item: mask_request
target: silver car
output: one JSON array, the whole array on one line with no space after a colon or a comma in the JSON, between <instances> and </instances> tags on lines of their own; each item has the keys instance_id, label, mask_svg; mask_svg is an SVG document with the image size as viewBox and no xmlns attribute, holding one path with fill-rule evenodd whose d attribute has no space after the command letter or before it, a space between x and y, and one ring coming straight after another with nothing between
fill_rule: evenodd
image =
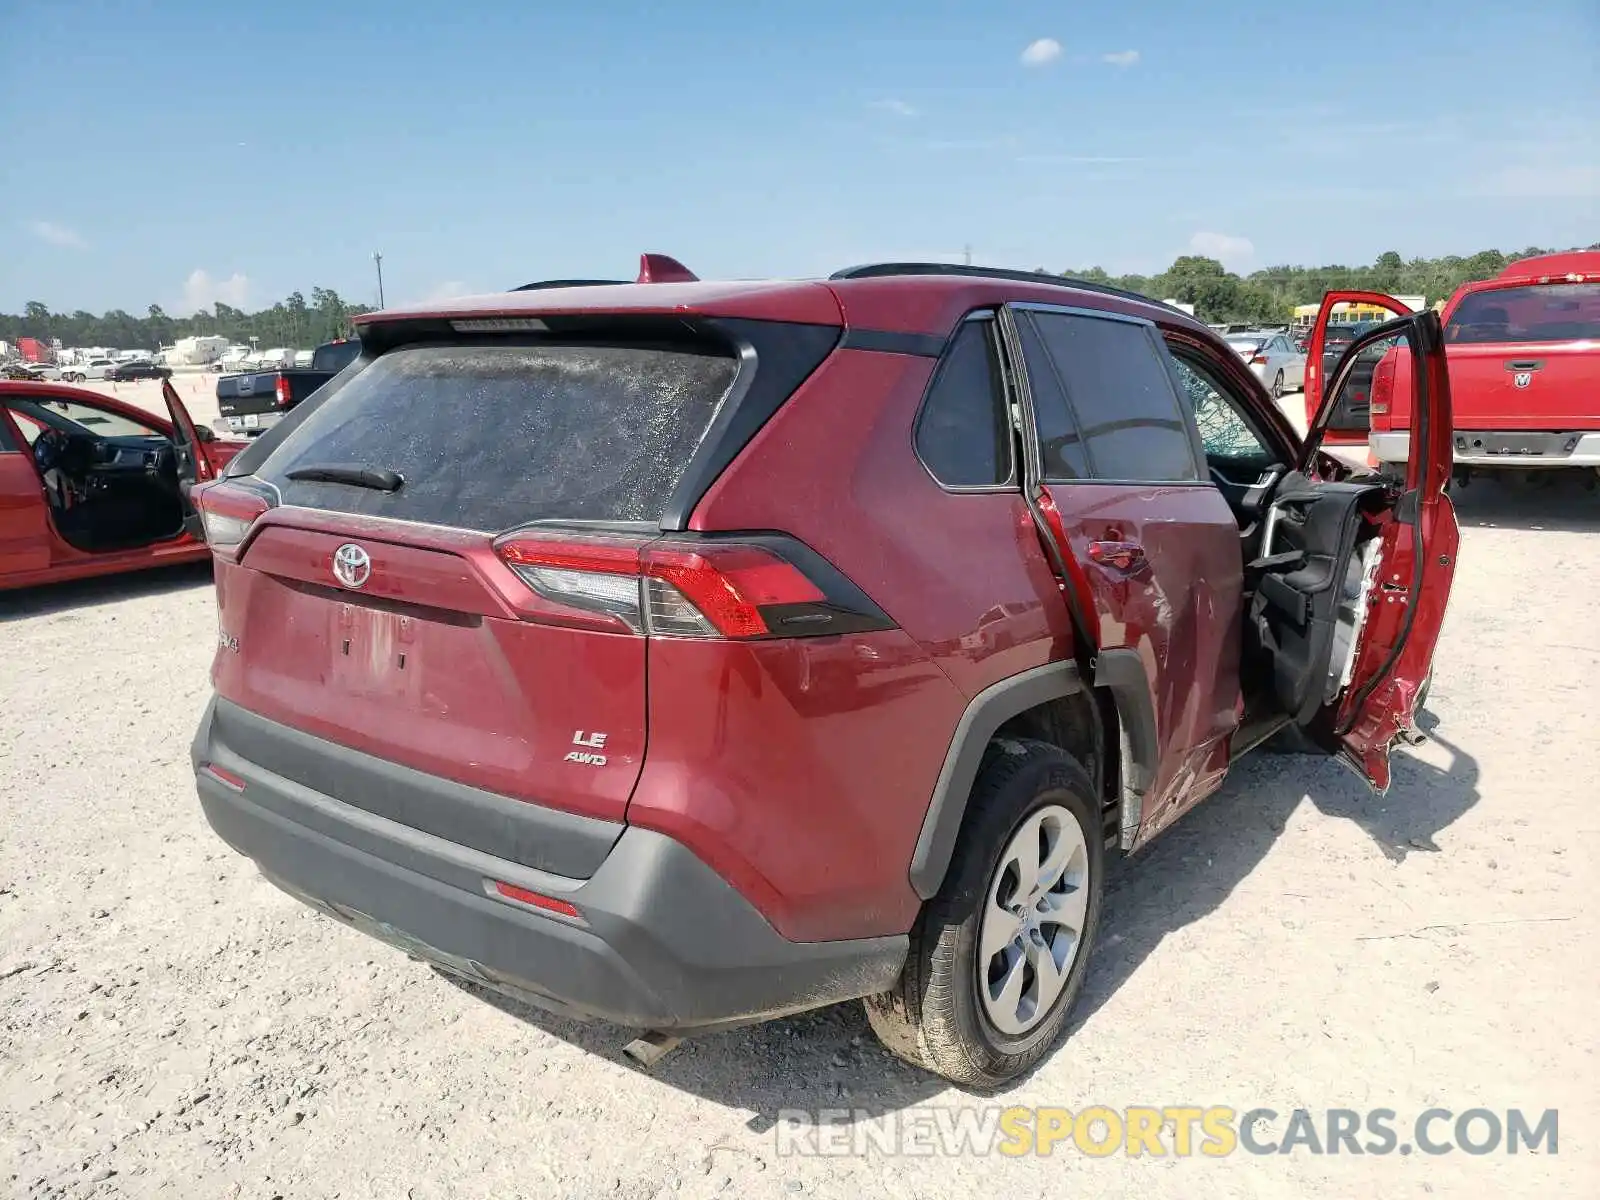
<instances>
[{"instance_id":1,"label":"silver car","mask_svg":"<svg viewBox=\"0 0 1600 1200\"><path fill-rule=\"evenodd\" d=\"M89 379L106 380L119 364L116 360L108 358L94 358L85 363L75 364L63 369L63 375L68 381L79 382Z\"/></svg>"},{"instance_id":2,"label":"silver car","mask_svg":"<svg viewBox=\"0 0 1600 1200\"><path fill-rule=\"evenodd\" d=\"M1257 331L1246 333L1229 333L1226 338L1229 345L1235 349L1267 387L1275 399L1280 398L1287 392L1303 390L1305 378L1306 356L1295 349L1287 334L1273 331Z\"/></svg>"}]
</instances>

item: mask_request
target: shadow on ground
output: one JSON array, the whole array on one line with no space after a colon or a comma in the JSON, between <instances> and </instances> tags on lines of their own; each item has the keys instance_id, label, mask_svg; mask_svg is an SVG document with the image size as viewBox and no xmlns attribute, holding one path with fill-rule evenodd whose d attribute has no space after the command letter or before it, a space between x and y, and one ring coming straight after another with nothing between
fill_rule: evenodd
<instances>
[{"instance_id":1,"label":"shadow on ground","mask_svg":"<svg viewBox=\"0 0 1600 1200\"><path fill-rule=\"evenodd\" d=\"M212 581L211 562L207 560L146 570L0 592L0 624L64 611L85 609L132 599L159 595L207 585Z\"/></svg>"},{"instance_id":2,"label":"shadow on ground","mask_svg":"<svg viewBox=\"0 0 1600 1200\"><path fill-rule=\"evenodd\" d=\"M1478 801L1476 760L1440 739L1454 757L1446 770L1405 754L1396 754L1390 794L1375 798L1363 782L1331 760L1310 755L1258 755L1243 762L1223 790L1190 813L1138 857L1119 864L1111 873L1097 949L1070 1026L1074 1031L1126 982L1168 935L1212 913L1261 862L1307 795L1326 818L1357 823L1392 862L1416 852L1437 852L1436 836ZM850 1003L744 1029L691 1039L659 1063L650 1075L666 1084L730 1107L755 1111L750 1128L764 1132L782 1109L850 1108L876 1116L921 1103L947 1090L944 1083L893 1058L877 1045L859 1004ZM626 1063L621 1047L634 1035L618 1027L566 1020L471 984L444 976L461 989L588 1052ZM1436 723L1425 713L1424 728Z\"/></svg>"},{"instance_id":3,"label":"shadow on ground","mask_svg":"<svg viewBox=\"0 0 1600 1200\"><path fill-rule=\"evenodd\" d=\"M1111 997L1167 936L1216 910L1265 857L1304 797L1326 818L1356 823L1391 862L1399 864L1411 853L1438 853L1437 835L1477 804L1479 769L1476 760L1435 732L1432 739L1451 753L1446 770L1405 753L1394 754L1392 786L1386 796L1375 796L1363 781L1331 759L1305 755L1259 755L1241 762L1223 790L1196 808L1137 857L1121 862L1111 874L1096 954L1074 1014L1072 1028L1077 1029ZM1437 724L1429 713L1420 720L1425 730Z\"/></svg>"},{"instance_id":4,"label":"shadow on ground","mask_svg":"<svg viewBox=\"0 0 1600 1200\"><path fill-rule=\"evenodd\" d=\"M1466 486L1454 485L1450 492L1462 527L1500 528L1530 531L1582 532L1600 531L1600 491L1591 486L1595 481L1570 472L1545 472L1530 470L1522 473L1523 477L1508 483L1491 480L1477 480Z\"/></svg>"}]
</instances>

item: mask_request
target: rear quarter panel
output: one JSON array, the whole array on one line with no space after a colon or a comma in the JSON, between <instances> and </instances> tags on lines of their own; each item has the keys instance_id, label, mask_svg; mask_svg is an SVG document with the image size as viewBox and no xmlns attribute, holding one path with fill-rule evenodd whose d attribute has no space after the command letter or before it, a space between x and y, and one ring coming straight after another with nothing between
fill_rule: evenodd
<instances>
[{"instance_id":1,"label":"rear quarter panel","mask_svg":"<svg viewBox=\"0 0 1600 1200\"><path fill-rule=\"evenodd\" d=\"M809 544L864 589L900 627L887 633L727 647L701 643L653 642L650 652L650 745L646 761L627 819L680 838L739 887L788 938L815 940L905 932L920 906L907 877L912 853L954 730L969 699L991 683L1070 653L1067 618L1019 491L958 494L940 489L915 457L910 430L934 363L932 358L845 349L835 353L757 435L703 499L690 521L696 530L781 530Z\"/></svg>"}]
</instances>

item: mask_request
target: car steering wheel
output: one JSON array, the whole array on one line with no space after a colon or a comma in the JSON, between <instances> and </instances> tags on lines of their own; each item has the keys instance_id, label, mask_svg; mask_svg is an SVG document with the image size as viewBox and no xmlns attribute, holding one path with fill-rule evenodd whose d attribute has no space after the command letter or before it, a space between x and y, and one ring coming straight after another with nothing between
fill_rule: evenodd
<instances>
[{"instance_id":1,"label":"car steering wheel","mask_svg":"<svg viewBox=\"0 0 1600 1200\"><path fill-rule=\"evenodd\" d=\"M67 435L58 430L46 428L39 433L32 446L32 452L35 464L41 472L49 471L57 465L68 447L69 439Z\"/></svg>"}]
</instances>

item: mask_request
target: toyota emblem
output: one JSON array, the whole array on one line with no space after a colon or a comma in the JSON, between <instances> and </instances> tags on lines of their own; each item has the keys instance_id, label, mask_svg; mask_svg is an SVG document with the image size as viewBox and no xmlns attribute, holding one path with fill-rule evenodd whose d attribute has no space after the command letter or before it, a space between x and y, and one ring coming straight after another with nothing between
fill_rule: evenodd
<instances>
[{"instance_id":1,"label":"toyota emblem","mask_svg":"<svg viewBox=\"0 0 1600 1200\"><path fill-rule=\"evenodd\" d=\"M1532 372L1518 372L1514 374L1513 381L1514 387L1518 389L1525 389L1530 386L1532 379Z\"/></svg>"},{"instance_id":2,"label":"toyota emblem","mask_svg":"<svg viewBox=\"0 0 1600 1200\"><path fill-rule=\"evenodd\" d=\"M336 580L345 587L355 589L362 587L370 578L372 567L370 556L361 546L351 543L347 543L338 547L333 556L332 565L332 572Z\"/></svg>"}]
</instances>

